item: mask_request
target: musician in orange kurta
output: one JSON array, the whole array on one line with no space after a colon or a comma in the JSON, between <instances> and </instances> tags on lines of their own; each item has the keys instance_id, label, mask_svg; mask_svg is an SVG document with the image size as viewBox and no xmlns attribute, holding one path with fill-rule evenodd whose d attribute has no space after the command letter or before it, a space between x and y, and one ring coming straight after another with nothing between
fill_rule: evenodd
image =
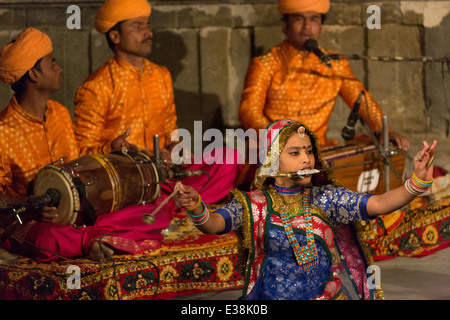
<instances>
[{"instance_id":1,"label":"musician in orange kurta","mask_svg":"<svg viewBox=\"0 0 450 320\"><path fill-rule=\"evenodd\" d=\"M105 34L109 44L114 53L114 57L102 65L99 69L89 76L83 84L78 88L75 98L75 115L74 120L76 137L82 151L87 151L104 153L110 151L106 144L113 136L131 129L128 141L142 149L153 152L153 135L160 135L160 148L164 148L171 144L171 134L177 127L177 121L171 76L167 68L153 63L144 57L151 53L153 35L150 29L148 20L151 12L151 7L146 0L108 0L99 8L95 21L95 26L98 31Z\"/></svg>"},{"instance_id":2,"label":"musician in orange kurta","mask_svg":"<svg viewBox=\"0 0 450 320\"><path fill-rule=\"evenodd\" d=\"M0 200L3 209L0 221L0 243L2 248L17 253L34 256L43 261L55 260L60 256L71 258L87 255L93 259L101 259L103 254L97 241L103 235L113 233L105 242L120 250L133 253L157 247L163 236L149 233L154 228L143 226L142 215L148 209L143 206L133 210L125 209L103 215L96 220L93 226L77 228L71 225L62 225L52 222L59 217L54 203L30 210L28 202L31 196L42 196L33 192L33 181L37 173L46 166L63 158L65 163L74 160L80 156L73 129L70 114L64 106L48 98L61 87L63 70L55 62L51 40L47 35L34 28L27 28L0 50L0 81L10 84L15 93L6 109L0 113ZM123 134L110 143L112 150L118 150L129 146ZM26 208L25 212L20 213L20 220L11 221L14 216L11 204L16 204L18 208ZM62 197L60 201L71 201ZM108 247L106 251L113 252ZM171 221L164 221L166 225Z\"/></svg>"},{"instance_id":3,"label":"musician in orange kurta","mask_svg":"<svg viewBox=\"0 0 450 320\"><path fill-rule=\"evenodd\" d=\"M263 129L274 120L288 118L303 122L309 126L318 136L322 147L338 144L337 142L327 139L326 134L331 114L339 94L352 109L360 93L364 88L363 84L356 79L346 59L332 60L330 68L320 61L316 55L305 50L304 44L309 38L318 41L321 34L324 16L329 8L329 0L279 0L279 10L282 17L282 23L283 31L286 35L286 40L263 55L252 59L247 72L239 113L240 121L245 128ZM375 132L381 132L383 112L370 94L365 90L369 114L367 114L365 99L361 99L360 113ZM409 145L408 140L396 132L390 132L390 139L395 141L401 149L407 149ZM326 54L333 51L320 49Z\"/></svg>"},{"instance_id":4,"label":"musician in orange kurta","mask_svg":"<svg viewBox=\"0 0 450 320\"><path fill-rule=\"evenodd\" d=\"M0 150L3 156L0 166L0 195L11 197L20 197L29 194L29 184L41 168L47 164L58 161L62 158L66 161L72 161L80 155L73 131L71 118L67 109L59 103L49 99L49 95L60 88L62 80L62 69L54 61L52 44L50 38L45 34L34 28L28 28L22 32L11 42L0 51L0 80L11 85L16 94L11 99L10 103L0 114ZM33 87L26 85L33 83Z\"/></svg>"},{"instance_id":5,"label":"musician in orange kurta","mask_svg":"<svg viewBox=\"0 0 450 320\"><path fill-rule=\"evenodd\" d=\"M110 149L108 142L119 133L124 133L128 128L132 129L127 140L142 149L153 151L153 136L157 134L160 136L160 148L167 147L171 142L171 134L177 127L177 118L175 109L171 76L167 68L155 64L146 59L140 68L116 56L101 66L97 71L90 75L77 91L75 101L75 132L82 152L109 153Z\"/></svg>"}]
</instances>

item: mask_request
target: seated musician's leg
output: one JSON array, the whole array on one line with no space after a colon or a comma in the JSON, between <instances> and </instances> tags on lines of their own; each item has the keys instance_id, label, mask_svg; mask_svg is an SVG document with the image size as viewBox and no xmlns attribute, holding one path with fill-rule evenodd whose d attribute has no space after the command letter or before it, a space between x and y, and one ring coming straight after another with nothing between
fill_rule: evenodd
<instances>
[{"instance_id":1,"label":"seated musician's leg","mask_svg":"<svg viewBox=\"0 0 450 320\"><path fill-rule=\"evenodd\" d=\"M83 257L82 246L81 246L83 234L82 229L77 229L71 226L62 225L54 223L37 222L31 226L27 233L25 240L22 244L19 253L27 255L30 254L38 260L42 262L47 262L57 260L62 257L67 258Z\"/></svg>"}]
</instances>

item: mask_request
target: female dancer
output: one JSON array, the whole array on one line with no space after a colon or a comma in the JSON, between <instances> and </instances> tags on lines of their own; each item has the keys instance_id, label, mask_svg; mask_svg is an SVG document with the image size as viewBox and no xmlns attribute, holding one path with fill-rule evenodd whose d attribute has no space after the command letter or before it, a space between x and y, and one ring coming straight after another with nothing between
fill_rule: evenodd
<instances>
[{"instance_id":1,"label":"female dancer","mask_svg":"<svg viewBox=\"0 0 450 320\"><path fill-rule=\"evenodd\" d=\"M404 206L426 190L431 185L433 168L431 164L437 142L433 142L431 146L424 142L424 146L414 159L415 173L404 185L380 195L351 192L333 180L329 171L322 170L326 165L321 156L316 136L300 123L286 119L273 122L268 126L265 137L268 148L267 155L257 172L253 190L249 192L233 191L234 199L224 207L210 213L196 190L182 184L175 198L179 206L186 209L189 218L201 232L219 234L235 231L240 238L240 247L246 256L243 296L247 299L361 299L382 298L382 290L375 290L368 267L372 261L366 250L359 245L354 221L369 220L377 216L390 213Z\"/></svg>"}]
</instances>

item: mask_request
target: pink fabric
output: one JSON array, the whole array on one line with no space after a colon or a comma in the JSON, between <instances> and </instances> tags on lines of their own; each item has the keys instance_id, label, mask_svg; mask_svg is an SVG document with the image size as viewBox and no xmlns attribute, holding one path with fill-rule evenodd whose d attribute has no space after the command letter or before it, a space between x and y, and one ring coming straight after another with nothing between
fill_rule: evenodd
<instances>
[{"instance_id":1,"label":"pink fabric","mask_svg":"<svg viewBox=\"0 0 450 320\"><path fill-rule=\"evenodd\" d=\"M212 151L203 153L203 160L202 164L193 164L186 168L189 170L200 170L209 172L210 179L208 183L208 176L204 175L186 178L182 180L182 183L193 187L200 192L202 199L205 203L214 203L224 198L232 188L234 182L238 174L242 167L241 162L240 154L234 148L227 147L219 149L213 154ZM226 159L233 159L233 163L227 163ZM217 164L218 160L216 160L222 158L222 164ZM215 163L211 165L205 163Z\"/></svg>"},{"instance_id":2,"label":"pink fabric","mask_svg":"<svg viewBox=\"0 0 450 320\"><path fill-rule=\"evenodd\" d=\"M352 225L344 224L340 224L335 227L336 241L344 257L344 259L351 274L359 293L363 294L363 299L370 299L370 291L368 287L368 282L366 270L367 264L367 260L363 254L362 249L356 234L352 229Z\"/></svg>"},{"instance_id":3,"label":"pink fabric","mask_svg":"<svg viewBox=\"0 0 450 320\"><path fill-rule=\"evenodd\" d=\"M1 245L4 249L26 255L33 254L41 263L59 259L53 253L69 258L81 257L87 254L92 243L102 237L102 241L106 242L120 251L124 251L134 254L157 248L163 239L160 231L169 225L173 214L177 209L172 198L156 215L154 224L150 225L143 222L142 217L145 213L150 213L166 198L172 193L172 189L167 185L163 185L161 197L157 198L154 202L146 205L134 205L109 213L99 216L93 226L78 228L51 223L38 222L31 227L27 234L26 240L40 247L40 249L26 243L20 247L15 240L8 239ZM189 166L187 170L201 170L209 172L210 181L201 193L204 203L214 203L224 198L233 187L233 184L241 166L236 164L239 159L239 155L235 149L225 148L215 155L225 159L225 153L231 152L235 160L233 164L205 164L197 164ZM208 176L184 178L181 183L194 187L198 190L202 188L208 180ZM204 158L206 163L211 155L207 154Z\"/></svg>"}]
</instances>

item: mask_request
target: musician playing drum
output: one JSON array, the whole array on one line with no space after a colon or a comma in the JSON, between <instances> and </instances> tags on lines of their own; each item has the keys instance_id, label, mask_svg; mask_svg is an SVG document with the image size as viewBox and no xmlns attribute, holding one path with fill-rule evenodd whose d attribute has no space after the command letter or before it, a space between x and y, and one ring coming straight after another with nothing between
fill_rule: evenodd
<instances>
[{"instance_id":1,"label":"musician playing drum","mask_svg":"<svg viewBox=\"0 0 450 320\"><path fill-rule=\"evenodd\" d=\"M161 158L172 161L171 152L178 141L171 140L176 136L177 119L171 75L166 67L154 63L147 58L153 49L152 43L153 35L149 22L152 9L147 0L108 0L98 9L95 21L96 30L105 35L114 56L92 73L78 89L75 96L74 119L75 135L81 149L99 153L109 152L102 143L129 127L132 129L128 141L149 152L154 152L153 136L158 135ZM241 166L236 161L231 163L225 159L238 159L239 153L232 147L215 148L215 157L208 153L195 155L196 159L185 164L188 170L208 172L209 178L205 175L194 178L190 177L183 179L183 183L199 188L208 183L209 188L202 188L202 197L209 203L214 203L226 197L232 188ZM167 196L168 192L162 192L162 197Z\"/></svg>"},{"instance_id":2,"label":"musician playing drum","mask_svg":"<svg viewBox=\"0 0 450 320\"><path fill-rule=\"evenodd\" d=\"M26 203L29 197L31 182L41 168L60 159L68 162L79 157L80 153L74 135L71 118L67 109L59 103L50 99L50 95L61 87L63 69L55 62L51 40L47 35L34 28L28 28L18 35L0 51L0 81L10 84L15 93L8 106L0 114L0 201L6 203ZM31 249L40 260L54 260L56 256L26 245L21 241L26 240L40 247L64 256L72 257L89 252L93 239L111 228L90 227L83 229L49 223L57 219L54 206L46 206L34 219L43 222L30 221L6 226L0 221L3 233L2 248L25 254ZM120 150L124 147L134 149L126 140L128 132L110 142L113 150ZM92 258L99 258L99 253L94 250L90 253ZM99 249L96 244L95 249Z\"/></svg>"},{"instance_id":3,"label":"musician playing drum","mask_svg":"<svg viewBox=\"0 0 450 320\"><path fill-rule=\"evenodd\" d=\"M279 0L279 11L282 16L282 29L286 35L286 39L267 53L252 60L248 69L244 86L239 113L240 121L245 128L264 129L269 123L278 119L287 118L303 122L309 126L311 130L317 134L323 148L337 144L337 141L327 139L326 134L330 117L338 96L341 96L348 106L353 107L360 92L364 90L363 84L355 78L347 60L343 59L329 61L331 66L321 63L319 57L305 49L305 42L311 39L318 41L322 31L322 26L330 6L329 0ZM369 93L365 92L371 121L374 132L381 133L383 112ZM394 140L400 149L407 150L409 146L409 141L401 135L391 131L389 135L390 140ZM366 111L365 99L361 100L360 113L367 122L369 118ZM326 54L332 51L318 49Z\"/></svg>"}]
</instances>

